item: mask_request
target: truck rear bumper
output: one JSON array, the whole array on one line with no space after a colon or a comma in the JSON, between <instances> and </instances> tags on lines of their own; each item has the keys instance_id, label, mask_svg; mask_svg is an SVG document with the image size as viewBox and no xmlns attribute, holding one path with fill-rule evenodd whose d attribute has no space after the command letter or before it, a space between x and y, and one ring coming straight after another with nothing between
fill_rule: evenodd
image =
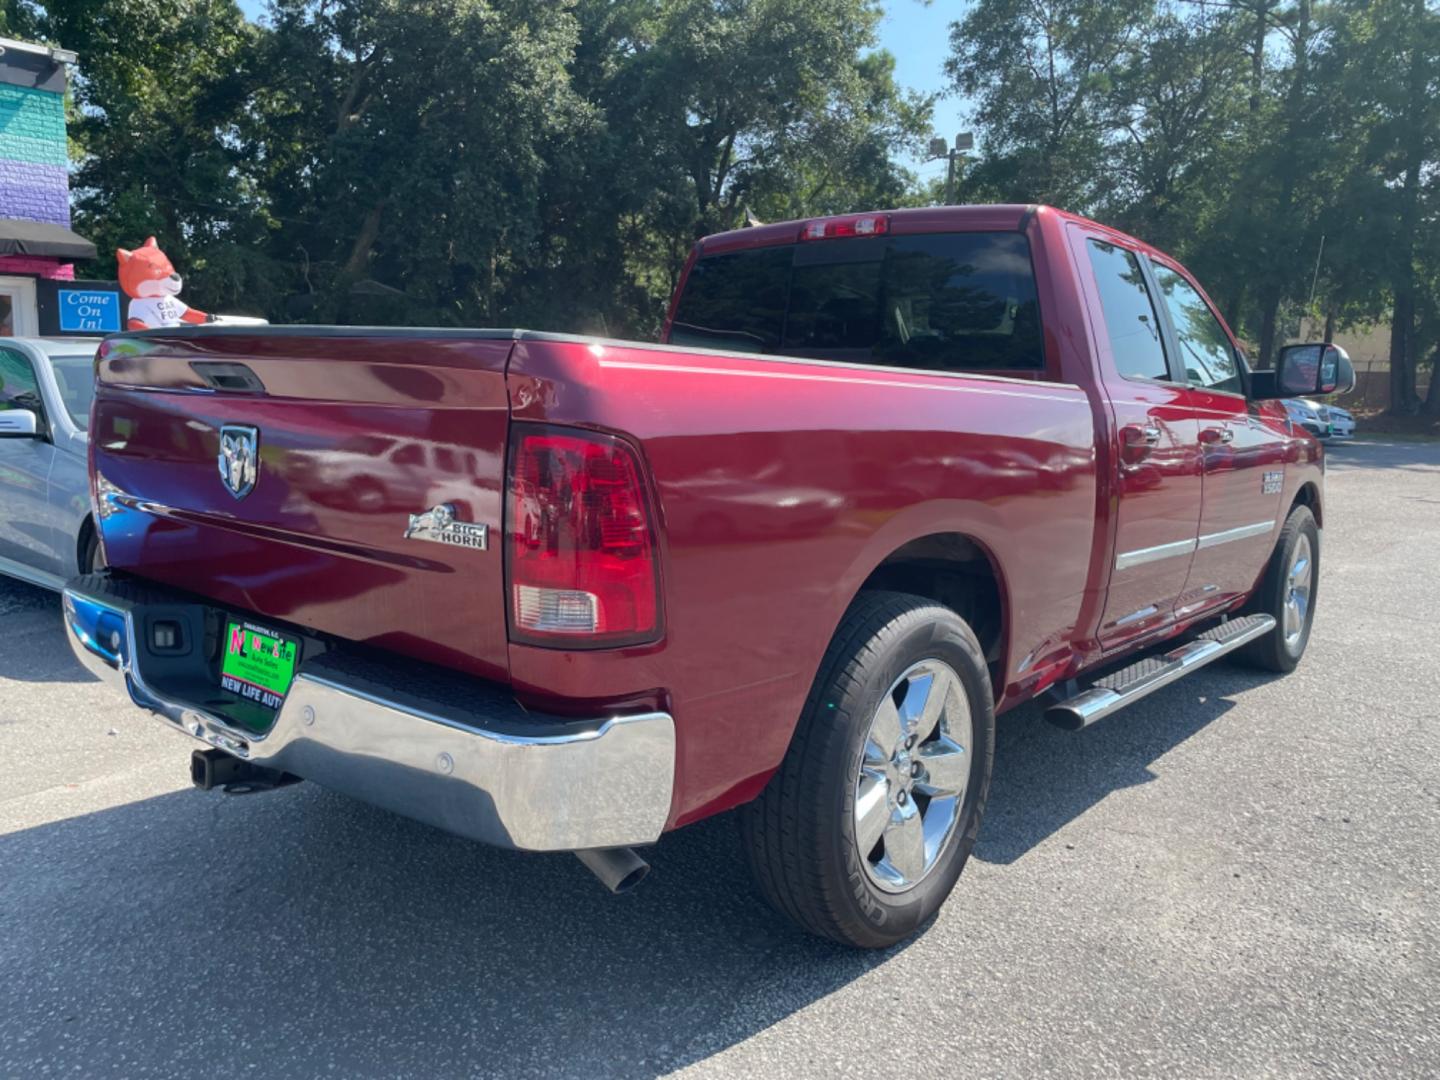
<instances>
[{"instance_id":1,"label":"truck rear bumper","mask_svg":"<svg viewBox=\"0 0 1440 1080\"><path fill-rule=\"evenodd\" d=\"M668 820L674 776L675 740L673 718L661 711L586 721L534 717L494 688L474 680L437 683L414 677L415 667L328 652L303 661L272 727L258 735L200 706L176 698L145 679L148 644L137 635L146 624L147 590L92 574L72 581L64 591L65 618L74 655L95 675L125 691L132 701L202 742L261 767L282 771L452 832L498 846L539 851L563 851L630 846L656 841ZM175 597L161 598L166 611L175 609Z\"/></svg>"}]
</instances>

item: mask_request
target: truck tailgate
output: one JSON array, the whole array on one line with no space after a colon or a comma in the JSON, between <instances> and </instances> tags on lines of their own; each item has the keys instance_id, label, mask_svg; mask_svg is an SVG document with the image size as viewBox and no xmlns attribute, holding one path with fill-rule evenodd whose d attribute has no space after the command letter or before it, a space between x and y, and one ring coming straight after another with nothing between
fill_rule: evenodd
<instances>
[{"instance_id":1,"label":"truck tailgate","mask_svg":"<svg viewBox=\"0 0 1440 1080\"><path fill-rule=\"evenodd\" d=\"M509 331L456 332L283 328L200 328L109 339L101 348L90 444L106 560L113 567L272 619L492 678L507 673L503 570L499 537L508 410L504 371L514 338ZM442 504L453 506L455 521L489 525L489 550L404 538L410 518ZM221 472L221 429L231 424L243 440L252 428L257 448L253 486L233 492Z\"/></svg>"}]
</instances>

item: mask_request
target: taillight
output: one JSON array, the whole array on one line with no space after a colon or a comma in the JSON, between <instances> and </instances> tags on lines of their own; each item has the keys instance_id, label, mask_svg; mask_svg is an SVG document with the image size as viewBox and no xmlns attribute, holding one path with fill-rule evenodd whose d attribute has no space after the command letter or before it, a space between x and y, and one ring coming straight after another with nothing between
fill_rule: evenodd
<instances>
[{"instance_id":1,"label":"taillight","mask_svg":"<svg viewBox=\"0 0 1440 1080\"><path fill-rule=\"evenodd\" d=\"M557 647L600 647L638 643L658 638L661 627L658 574L649 504L639 462L630 446L612 437L578 430L515 424L512 428L508 485L507 549L510 634L513 640Z\"/></svg>"},{"instance_id":2,"label":"taillight","mask_svg":"<svg viewBox=\"0 0 1440 1080\"><path fill-rule=\"evenodd\" d=\"M806 223L800 233L799 240L816 240L829 238L873 236L888 233L889 217L882 215L867 214L835 218L819 219Z\"/></svg>"}]
</instances>

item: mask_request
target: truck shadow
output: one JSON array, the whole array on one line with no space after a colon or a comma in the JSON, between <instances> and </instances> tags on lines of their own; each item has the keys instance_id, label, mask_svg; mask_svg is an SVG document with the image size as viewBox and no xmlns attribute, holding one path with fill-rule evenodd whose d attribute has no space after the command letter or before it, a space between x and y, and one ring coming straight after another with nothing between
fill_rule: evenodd
<instances>
[{"instance_id":1,"label":"truck shadow","mask_svg":"<svg viewBox=\"0 0 1440 1080\"><path fill-rule=\"evenodd\" d=\"M7 629L4 644L0 648L0 679L32 683L86 683L99 681L73 657L66 637L59 594L18 581L0 578L0 616L5 618Z\"/></svg>"},{"instance_id":2,"label":"truck shadow","mask_svg":"<svg viewBox=\"0 0 1440 1080\"><path fill-rule=\"evenodd\" d=\"M53 606L58 610L59 600L58 595L25 582L11 578L0 576L0 615L4 615L33 610L39 610Z\"/></svg>"},{"instance_id":3,"label":"truck shadow","mask_svg":"<svg viewBox=\"0 0 1440 1080\"><path fill-rule=\"evenodd\" d=\"M727 815L673 834L651 853L655 876L631 894L610 898L571 856L530 855L486 849L305 784L262 795L231 797L185 790L0 835L0 969L9 991L0 1019L0 1075L35 1075L45 1068L85 1075L173 1074L207 1061L227 1072L253 1067L258 1075L511 1075L652 1077L712 1056L858 979L899 951L861 954L803 936L772 915L750 888L733 822ZM977 855L987 862L1009 864L1114 790L1153 779L1149 764L1229 710L1230 696L1264 680L1247 672L1219 667L1076 736L1049 728L1032 709L1002 720L995 784Z\"/></svg>"},{"instance_id":4,"label":"truck shadow","mask_svg":"<svg viewBox=\"0 0 1440 1080\"><path fill-rule=\"evenodd\" d=\"M1394 470L1425 473L1431 473L1440 468L1440 441L1388 441L1384 435L1375 435L1358 442L1330 441L1326 444L1327 468L1339 472L1358 470Z\"/></svg>"},{"instance_id":5,"label":"truck shadow","mask_svg":"<svg viewBox=\"0 0 1440 1080\"><path fill-rule=\"evenodd\" d=\"M0 837L0 964L8 1004L0 1013L0 1075L37 1075L45 1068L83 1075L174 1075L208 1062L226 1072L254 1068L257 1075L510 1075L651 1077L710 1056L862 976L892 953L860 954L805 937L781 924L749 889L732 820L725 816L680 832L659 846L653 879L626 896L609 897L572 856L507 853L463 841L307 785L239 798L183 790Z\"/></svg>"},{"instance_id":6,"label":"truck shadow","mask_svg":"<svg viewBox=\"0 0 1440 1080\"><path fill-rule=\"evenodd\" d=\"M990 796L974 854L984 862L1010 864L1113 792L1156 780L1153 763L1235 707L1234 695L1261 685L1275 677L1220 662L1080 732L1065 731L1045 722L1041 705L1034 702L998 718L996 758Z\"/></svg>"}]
</instances>

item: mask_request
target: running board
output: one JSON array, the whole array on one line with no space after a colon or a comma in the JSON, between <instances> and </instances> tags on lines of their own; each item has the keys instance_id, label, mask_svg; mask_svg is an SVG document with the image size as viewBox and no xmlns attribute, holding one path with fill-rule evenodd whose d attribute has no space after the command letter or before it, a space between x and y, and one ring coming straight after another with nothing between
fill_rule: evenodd
<instances>
[{"instance_id":1,"label":"running board","mask_svg":"<svg viewBox=\"0 0 1440 1080\"><path fill-rule=\"evenodd\" d=\"M1047 708L1045 719L1065 729L1078 730L1117 711L1273 630L1277 622L1270 615L1251 615L1231 619L1168 652L1139 660L1096 681L1091 688Z\"/></svg>"}]
</instances>

